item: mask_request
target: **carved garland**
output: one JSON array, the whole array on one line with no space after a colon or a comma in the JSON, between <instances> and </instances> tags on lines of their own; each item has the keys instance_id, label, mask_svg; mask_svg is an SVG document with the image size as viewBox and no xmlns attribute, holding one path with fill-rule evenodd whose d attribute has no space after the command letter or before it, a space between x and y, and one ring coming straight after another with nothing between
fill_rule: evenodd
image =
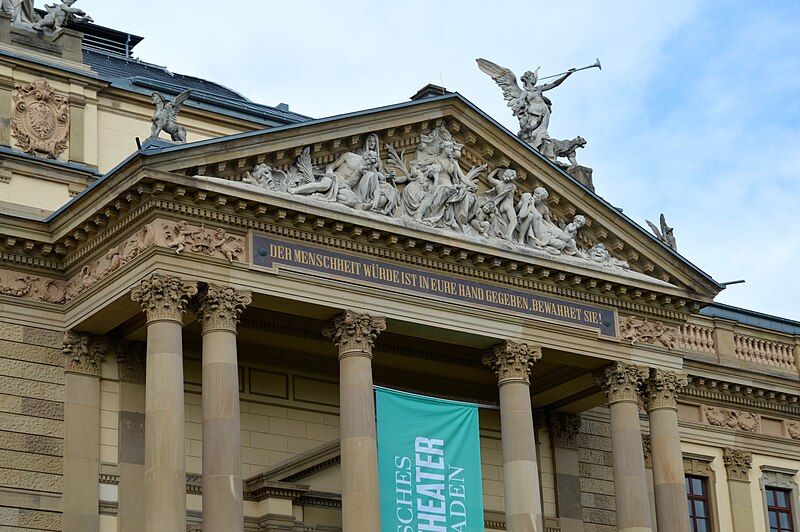
<instances>
[{"instance_id":1,"label":"carved garland","mask_svg":"<svg viewBox=\"0 0 800 532\"><path fill-rule=\"evenodd\" d=\"M67 147L67 140L69 132L69 106L67 98L56 94L45 78L39 78L28 84L24 85L15 84L13 98L14 109L11 124L11 129L22 151L36 157L50 159L56 159Z\"/></svg>"}]
</instances>

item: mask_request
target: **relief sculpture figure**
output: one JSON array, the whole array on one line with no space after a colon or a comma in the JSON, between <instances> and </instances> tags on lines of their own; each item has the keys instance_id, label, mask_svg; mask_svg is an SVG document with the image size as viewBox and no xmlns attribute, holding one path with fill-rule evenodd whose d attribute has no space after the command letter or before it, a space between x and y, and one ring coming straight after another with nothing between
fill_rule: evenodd
<instances>
[{"instance_id":1,"label":"relief sculpture figure","mask_svg":"<svg viewBox=\"0 0 800 532\"><path fill-rule=\"evenodd\" d=\"M407 225L416 225L484 239L521 251L537 250L551 254L572 256L607 268L629 270L627 262L616 258L600 243L586 250L578 247L578 233L588 222L580 213L567 220L552 217L548 203L548 192L543 186L517 196L517 171L506 166L496 167L479 183L479 178L489 165L483 163L466 170L461 165L465 147L457 141L444 125L440 124L428 133L421 133L415 152L407 157L406 150L396 151L391 144L381 144L378 134L367 134L362 150L343 152L324 168L314 166L309 147L304 148L293 164L284 171L261 162L241 177L241 182L278 193L307 197L398 220ZM187 227L176 227L168 243L177 252L190 245L198 246L198 240ZM238 245L238 240L222 239L223 235L215 235L213 245L230 260L235 260L242 251L229 246ZM475 160L480 155L469 153L470 160ZM580 145L579 138L569 146ZM478 192L482 184L486 190Z\"/></svg>"},{"instance_id":2,"label":"relief sculpture figure","mask_svg":"<svg viewBox=\"0 0 800 532\"><path fill-rule=\"evenodd\" d=\"M552 102L543 93L559 86L578 69L573 68L551 82L537 85L539 68L533 71L528 71L521 77L522 87L518 84L516 76L510 69L503 67L485 59L480 58L476 60L480 69L492 78L503 91L503 95L514 116L518 118L520 125L518 136L536 149L541 151L543 140L549 138L548 129L552 107Z\"/></svg>"}]
</instances>

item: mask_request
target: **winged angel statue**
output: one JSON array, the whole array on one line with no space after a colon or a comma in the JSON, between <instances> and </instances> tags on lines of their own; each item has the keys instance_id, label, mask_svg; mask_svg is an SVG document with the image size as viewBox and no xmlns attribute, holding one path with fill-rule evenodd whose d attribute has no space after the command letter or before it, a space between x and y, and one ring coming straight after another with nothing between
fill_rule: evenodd
<instances>
[{"instance_id":1,"label":"winged angel statue","mask_svg":"<svg viewBox=\"0 0 800 532\"><path fill-rule=\"evenodd\" d=\"M491 77L503 91L503 95L514 115L519 120L520 128L518 136L536 149L540 151L545 140L549 138L548 129L553 102L542 93L558 86L578 69L572 68L551 82L537 85L539 68L532 72L528 71L521 76L522 88L518 84L516 76L510 69L503 67L485 59L480 58L476 60L480 69Z\"/></svg>"},{"instance_id":2,"label":"winged angel statue","mask_svg":"<svg viewBox=\"0 0 800 532\"><path fill-rule=\"evenodd\" d=\"M660 230L655 224L648 220L646 222L658 240L659 240L674 250L677 251L676 239L674 235L674 228L667 225L664 213L660 214Z\"/></svg>"},{"instance_id":3,"label":"winged angel statue","mask_svg":"<svg viewBox=\"0 0 800 532\"><path fill-rule=\"evenodd\" d=\"M156 107L154 114L151 120L152 124L150 139L157 139L161 131L168 133L174 142L185 143L187 136L187 130L182 126L177 123L177 116L184 104L191 94L191 90L187 90L177 95L174 100L169 101L157 92L152 94L151 98Z\"/></svg>"}]
</instances>

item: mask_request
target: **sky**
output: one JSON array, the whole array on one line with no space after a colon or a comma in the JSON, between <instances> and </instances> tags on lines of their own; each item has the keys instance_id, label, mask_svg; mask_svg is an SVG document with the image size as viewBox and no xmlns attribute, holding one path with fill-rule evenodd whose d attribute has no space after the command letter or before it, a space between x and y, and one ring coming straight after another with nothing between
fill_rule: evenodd
<instances>
[{"instance_id":1,"label":"sky","mask_svg":"<svg viewBox=\"0 0 800 532\"><path fill-rule=\"evenodd\" d=\"M549 132L555 138L585 137L589 145L577 155L579 162L593 168L597 192L641 225L664 212L676 235L680 253L718 281L747 280L724 290L717 301L800 321L800 147L800 3L796 1L574 1L542 2L419 0L358 2L229 0L222 2L80 0L78 4L100 24L146 37L133 53L140 59L168 67L171 71L212 79L264 104L288 103L291 110L317 118L401 102L429 82L460 93L514 132L518 128L493 81L478 70L474 58L485 57L518 73L541 66L542 76L590 64L599 58L604 68L579 72L549 94L554 103Z\"/></svg>"}]
</instances>

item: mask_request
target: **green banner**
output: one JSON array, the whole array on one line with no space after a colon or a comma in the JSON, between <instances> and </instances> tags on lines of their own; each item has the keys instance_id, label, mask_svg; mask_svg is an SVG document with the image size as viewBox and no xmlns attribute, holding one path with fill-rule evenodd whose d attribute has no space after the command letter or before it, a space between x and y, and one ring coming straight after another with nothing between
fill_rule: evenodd
<instances>
[{"instance_id":1,"label":"green banner","mask_svg":"<svg viewBox=\"0 0 800 532\"><path fill-rule=\"evenodd\" d=\"M376 388L378 439L378 452L382 532L484 532L482 481L480 455L478 410L476 405L438 399L385 389Z\"/></svg>"}]
</instances>

